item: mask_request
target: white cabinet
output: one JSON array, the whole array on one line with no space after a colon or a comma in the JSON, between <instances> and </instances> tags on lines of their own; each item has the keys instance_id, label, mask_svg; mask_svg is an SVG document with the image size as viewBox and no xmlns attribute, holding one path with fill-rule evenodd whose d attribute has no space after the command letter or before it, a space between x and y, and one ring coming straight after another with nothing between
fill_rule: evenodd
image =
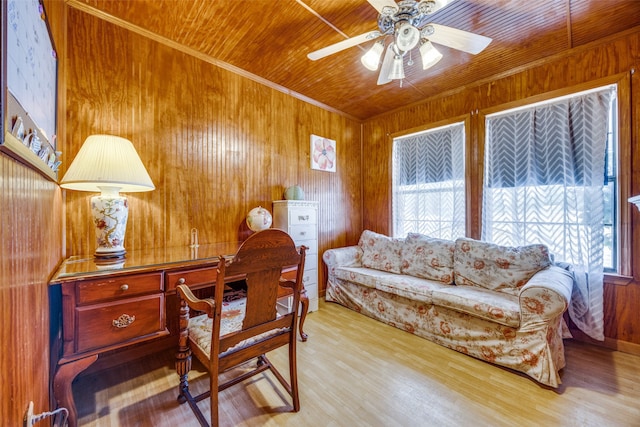
<instances>
[{"instance_id":1,"label":"white cabinet","mask_svg":"<svg viewBox=\"0 0 640 427\"><path fill-rule=\"evenodd\" d=\"M306 255L303 282L309 301L309 311L317 311L318 307L318 245L317 241L318 231L318 223L317 219L318 205L318 201L290 200L273 201L273 227L281 229L287 232L293 239L296 245L303 245L308 248Z\"/></svg>"}]
</instances>

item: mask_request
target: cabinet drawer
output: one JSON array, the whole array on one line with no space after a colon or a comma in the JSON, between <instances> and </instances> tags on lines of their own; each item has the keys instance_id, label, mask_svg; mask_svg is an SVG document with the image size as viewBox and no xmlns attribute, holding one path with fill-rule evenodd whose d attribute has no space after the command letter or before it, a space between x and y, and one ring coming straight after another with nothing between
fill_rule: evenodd
<instances>
[{"instance_id":1,"label":"cabinet drawer","mask_svg":"<svg viewBox=\"0 0 640 427\"><path fill-rule=\"evenodd\" d=\"M289 211L289 225L310 224L317 224L317 210L313 208L296 208Z\"/></svg>"},{"instance_id":2,"label":"cabinet drawer","mask_svg":"<svg viewBox=\"0 0 640 427\"><path fill-rule=\"evenodd\" d=\"M317 270L308 270L303 273L303 284L305 288L312 285L317 285Z\"/></svg>"},{"instance_id":3,"label":"cabinet drawer","mask_svg":"<svg viewBox=\"0 0 640 427\"><path fill-rule=\"evenodd\" d=\"M300 225L293 225L289 226L288 231L293 240L298 244L303 244L302 242L306 240L314 240L317 238L316 233L316 224L302 224Z\"/></svg>"},{"instance_id":4,"label":"cabinet drawer","mask_svg":"<svg viewBox=\"0 0 640 427\"><path fill-rule=\"evenodd\" d=\"M130 297L143 294L156 293L162 291L162 273L151 273L149 274L143 274L115 277L106 277L104 278L78 282L76 286L78 306L97 302Z\"/></svg>"},{"instance_id":5,"label":"cabinet drawer","mask_svg":"<svg viewBox=\"0 0 640 427\"><path fill-rule=\"evenodd\" d=\"M318 260L317 253L309 253L305 258L305 270L317 270Z\"/></svg>"},{"instance_id":6,"label":"cabinet drawer","mask_svg":"<svg viewBox=\"0 0 640 427\"><path fill-rule=\"evenodd\" d=\"M217 275L217 267L208 267L208 268L171 272L166 273L166 291L175 291L179 281L181 278L185 279L185 284L192 288L196 288L201 287L215 283Z\"/></svg>"},{"instance_id":7,"label":"cabinet drawer","mask_svg":"<svg viewBox=\"0 0 640 427\"><path fill-rule=\"evenodd\" d=\"M148 335L165 331L164 306L164 293L159 294L127 299L117 303L105 303L76 308L76 327L75 331L76 347L76 352L81 352L113 346L125 343L130 344L137 339Z\"/></svg>"}]
</instances>

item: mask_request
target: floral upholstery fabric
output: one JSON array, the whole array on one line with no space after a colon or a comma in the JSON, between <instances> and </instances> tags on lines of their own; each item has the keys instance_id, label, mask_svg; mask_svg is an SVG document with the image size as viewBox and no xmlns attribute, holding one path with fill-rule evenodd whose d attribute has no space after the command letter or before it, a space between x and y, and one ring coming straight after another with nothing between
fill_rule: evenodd
<instances>
[{"instance_id":1,"label":"floral upholstery fabric","mask_svg":"<svg viewBox=\"0 0 640 427\"><path fill-rule=\"evenodd\" d=\"M429 237L418 233L409 233L406 238L402 249L402 254L401 273L427 279L439 281L445 284L454 284L453 270L454 266L454 256L455 244L451 241Z\"/></svg>"},{"instance_id":2,"label":"floral upholstery fabric","mask_svg":"<svg viewBox=\"0 0 640 427\"><path fill-rule=\"evenodd\" d=\"M467 286L450 286L440 290L434 291L432 295L432 302L436 305L454 310L462 313L466 313L479 318L492 321L507 326L517 328L520 324L520 305L517 297L505 294L496 294L496 292L477 287Z\"/></svg>"},{"instance_id":3,"label":"floral upholstery fabric","mask_svg":"<svg viewBox=\"0 0 640 427\"><path fill-rule=\"evenodd\" d=\"M323 259L325 259L327 265L331 265L345 267L362 267L362 259L363 251L361 247L357 246L346 246L348 247L337 248L327 251L323 255Z\"/></svg>"},{"instance_id":4,"label":"floral upholstery fabric","mask_svg":"<svg viewBox=\"0 0 640 427\"><path fill-rule=\"evenodd\" d=\"M418 300L427 301L431 300L432 292L445 286L442 283L405 275L400 275L392 273L360 267L345 267L335 270L336 277L368 287Z\"/></svg>"},{"instance_id":5,"label":"floral upholstery fabric","mask_svg":"<svg viewBox=\"0 0 640 427\"><path fill-rule=\"evenodd\" d=\"M457 283L450 285L404 274L400 275L364 267L358 261L363 248L356 246L328 250L322 255L328 269L326 299L388 324L468 355L525 373L539 382L556 388L560 383L559 370L565 366L564 349L562 338L562 315L567 308L572 292L573 281L569 273L557 267L539 268L512 293ZM544 255L536 258L544 265Z\"/></svg>"},{"instance_id":6,"label":"floral upholstery fabric","mask_svg":"<svg viewBox=\"0 0 640 427\"><path fill-rule=\"evenodd\" d=\"M548 250L545 245L538 244L519 247L507 247L466 238L458 238L455 243L454 270L456 285L466 285L477 286L518 296L519 291L534 274L541 270L550 266L551 262Z\"/></svg>"},{"instance_id":7,"label":"floral upholstery fabric","mask_svg":"<svg viewBox=\"0 0 640 427\"><path fill-rule=\"evenodd\" d=\"M222 308L220 336L224 336L241 330L246 311L246 297L240 299L224 303ZM189 324L188 328L190 341L199 347L204 354L210 354L211 349L212 321L206 314L202 314L189 319ZM234 351L273 335L280 332L280 328L250 338L239 343L234 347L227 349L221 349L221 355Z\"/></svg>"},{"instance_id":8,"label":"floral upholstery fabric","mask_svg":"<svg viewBox=\"0 0 640 427\"><path fill-rule=\"evenodd\" d=\"M402 241L398 239L393 238L367 230L362 233L358 246L363 250L362 261L362 265L366 267L389 272L400 274L401 270L402 257L401 253L402 249Z\"/></svg>"}]
</instances>

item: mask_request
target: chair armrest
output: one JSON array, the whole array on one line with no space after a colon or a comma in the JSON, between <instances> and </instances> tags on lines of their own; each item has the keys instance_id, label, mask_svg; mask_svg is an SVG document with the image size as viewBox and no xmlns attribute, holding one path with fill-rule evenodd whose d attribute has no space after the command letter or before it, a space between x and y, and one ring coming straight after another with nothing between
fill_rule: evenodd
<instances>
[{"instance_id":1,"label":"chair armrest","mask_svg":"<svg viewBox=\"0 0 640 427\"><path fill-rule=\"evenodd\" d=\"M338 266L349 267L362 267L362 260L363 250L358 246L348 246L346 247L337 248L326 250L323 254L323 259L329 270Z\"/></svg>"},{"instance_id":2,"label":"chair armrest","mask_svg":"<svg viewBox=\"0 0 640 427\"><path fill-rule=\"evenodd\" d=\"M539 327L541 323L547 323L555 318L561 316L568 307L571 297L573 286L573 277L569 272L553 265L534 274L522 288L519 295L521 319L521 329L525 330L530 327L534 328Z\"/></svg>"},{"instance_id":3,"label":"chair armrest","mask_svg":"<svg viewBox=\"0 0 640 427\"><path fill-rule=\"evenodd\" d=\"M211 318L213 317L215 306L215 302L211 299L200 299L195 296L187 285L178 285L177 288L178 295L186 302L190 309L195 309L193 310L204 312Z\"/></svg>"}]
</instances>

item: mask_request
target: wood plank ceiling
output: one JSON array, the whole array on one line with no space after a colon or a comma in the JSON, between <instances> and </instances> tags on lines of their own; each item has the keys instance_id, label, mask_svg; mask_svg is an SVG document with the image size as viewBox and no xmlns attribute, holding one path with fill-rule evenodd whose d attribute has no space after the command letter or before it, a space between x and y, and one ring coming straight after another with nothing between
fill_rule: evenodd
<instances>
[{"instance_id":1,"label":"wood plank ceiling","mask_svg":"<svg viewBox=\"0 0 640 427\"><path fill-rule=\"evenodd\" d=\"M444 57L436 66L424 71L417 56L413 66L405 66L405 80L377 86L377 73L364 69L359 58L373 43L369 42L316 61L307 59L308 53L339 41L377 29L377 11L365 0L103 0L66 0L70 6L200 55L227 68L238 70L252 78L270 83L282 90L358 119L366 119L493 76L598 40L613 34L640 26L640 0L456 0L432 15L432 22L483 35L494 40L481 54L473 55L438 45Z\"/></svg>"}]
</instances>

